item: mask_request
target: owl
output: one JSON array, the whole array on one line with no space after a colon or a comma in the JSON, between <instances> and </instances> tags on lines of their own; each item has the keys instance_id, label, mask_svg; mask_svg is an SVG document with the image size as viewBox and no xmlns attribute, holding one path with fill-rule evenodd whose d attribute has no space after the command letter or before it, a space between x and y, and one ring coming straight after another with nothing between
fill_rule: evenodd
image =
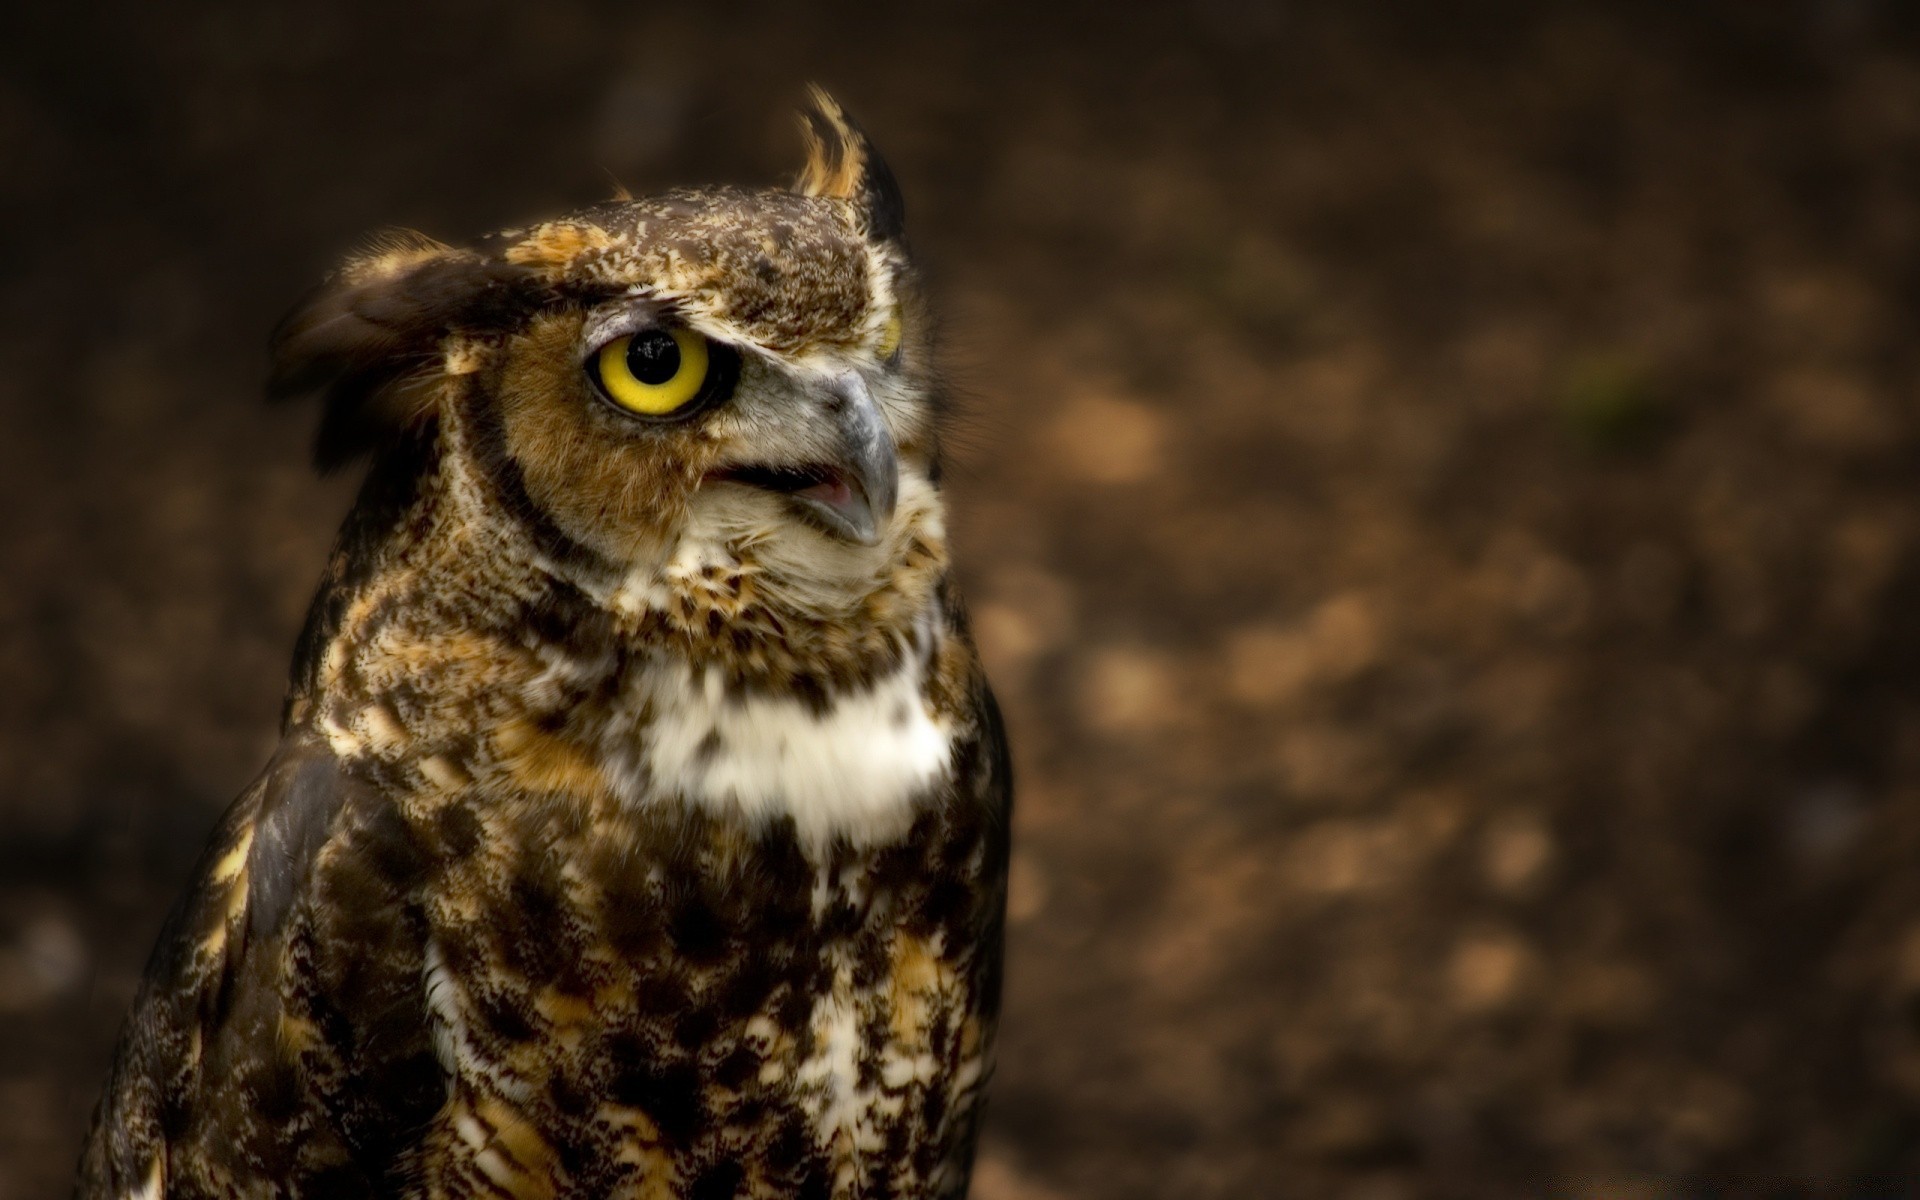
<instances>
[{"instance_id":1,"label":"owl","mask_svg":"<svg viewBox=\"0 0 1920 1200\"><path fill-rule=\"evenodd\" d=\"M345 265L274 333L270 393L319 398L318 465L370 461L297 644L278 751L221 822L150 960L82 1157L79 1195L130 1200L279 1196L748 1198L959 1197L966 1192L997 1019L1011 787L1005 739L950 576L939 458L943 406L930 368L930 322L907 249L897 182L858 126L817 90L803 116L809 161L791 190L697 189L615 201L457 247L393 236Z\"/></svg>"}]
</instances>

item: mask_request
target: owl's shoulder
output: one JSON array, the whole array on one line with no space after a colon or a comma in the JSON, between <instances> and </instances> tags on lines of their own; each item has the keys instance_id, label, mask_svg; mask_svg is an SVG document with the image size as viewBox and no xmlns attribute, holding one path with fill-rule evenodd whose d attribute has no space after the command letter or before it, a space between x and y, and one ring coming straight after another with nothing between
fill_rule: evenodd
<instances>
[{"instance_id":1,"label":"owl's shoulder","mask_svg":"<svg viewBox=\"0 0 1920 1200\"><path fill-rule=\"evenodd\" d=\"M349 1133L422 1120L440 1100L422 1002L415 1001L422 943L418 921L409 916L426 867L426 853L386 789L340 760L321 738L292 730L264 771L228 810L161 934L125 1030L111 1085L82 1172L93 1191L138 1195L158 1170L165 1189L208 1187L261 1170L291 1180L383 1161L386 1149ZM296 1120L309 1109L343 1116L341 1125ZM283 1136L290 1121L313 1132L303 1139Z\"/></svg>"}]
</instances>

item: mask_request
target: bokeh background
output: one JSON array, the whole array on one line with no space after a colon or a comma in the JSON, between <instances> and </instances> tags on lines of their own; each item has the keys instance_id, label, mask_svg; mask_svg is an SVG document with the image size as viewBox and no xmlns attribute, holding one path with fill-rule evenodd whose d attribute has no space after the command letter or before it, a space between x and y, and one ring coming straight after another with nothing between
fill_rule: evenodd
<instances>
[{"instance_id":1,"label":"bokeh background","mask_svg":"<svg viewBox=\"0 0 1920 1200\"><path fill-rule=\"evenodd\" d=\"M145 953L210 824L268 755L292 637L353 484L306 469L310 413L258 404L265 334L281 310L366 231L403 224L456 240L633 186L780 179L799 162L791 114L805 79L829 84L869 126L906 185L912 234L944 305L950 369L964 404L953 483L957 546L1022 773L1003 1057L976 1194L982 1200L1911 1194L1920 1175L1920 414L1920 22L1894 0L1620 4L1183 1L1143 7L949 0L897 7L372 1L284 5L23 5L0 40L0 1147L0 1200L59 1196Z\"/></svg>"}]
</instances>

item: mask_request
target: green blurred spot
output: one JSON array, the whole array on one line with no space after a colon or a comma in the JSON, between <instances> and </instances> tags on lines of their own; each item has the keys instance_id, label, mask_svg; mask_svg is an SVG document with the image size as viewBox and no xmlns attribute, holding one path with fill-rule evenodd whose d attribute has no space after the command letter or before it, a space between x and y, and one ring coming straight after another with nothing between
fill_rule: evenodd
<instances>
[{"instance_id":1,"label":"green blurred spot","mask_svg":"<svg viewBox=\"0 0 1920 1200\"><path fill-rule=\"evenodd\" d=\"M1562 376L1557 399L1560 418L1568 434L1583 447L1600 452L1620 453L1644 450L1652 446L1671 424L1672 412L1655 385L1647 364L1626 355L1596 355L1573 362Z\"/></svg>"},{"instance_id":2,"label":"green blurred spot","mask_svg":"<svg viewBox=\"0 0 1920 1200\"><path fill-rule=\"evenodd\" d=\"M1306 264L1277 242L1251 234L1229 242L1195 235L1183 256L1188 285L1202 297L1242 323L1259 331L1297 324L1313 308L1317 286Z\"/></svg>"}]
</instances>

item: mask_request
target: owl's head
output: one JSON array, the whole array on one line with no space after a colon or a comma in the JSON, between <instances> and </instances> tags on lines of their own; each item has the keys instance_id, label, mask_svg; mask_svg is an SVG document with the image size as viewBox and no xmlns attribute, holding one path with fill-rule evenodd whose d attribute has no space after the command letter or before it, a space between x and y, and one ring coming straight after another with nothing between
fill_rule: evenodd
<instances>
[{"instance_id":1,"label":"owl's head","mask_svg":"<svg viewBox=\"0 0 1920 1200\"><path fill-rule=\"evenodd\" d=\"M275 332L272 392L321 395L324 405L316 456L322 467L410 456L440 478L443 491L552 567L606 588L653 586L668 570L712 570L710 559L749 557L762 582L817 606L862 603L904 559L940 542L935 408L926 321L903 239L903 207L894 179L860 128L817 89L803 120L810 157L789 190L700 189L604 204L457 249L409 235L349 262Z\"/></svg>"}]
</instances>

